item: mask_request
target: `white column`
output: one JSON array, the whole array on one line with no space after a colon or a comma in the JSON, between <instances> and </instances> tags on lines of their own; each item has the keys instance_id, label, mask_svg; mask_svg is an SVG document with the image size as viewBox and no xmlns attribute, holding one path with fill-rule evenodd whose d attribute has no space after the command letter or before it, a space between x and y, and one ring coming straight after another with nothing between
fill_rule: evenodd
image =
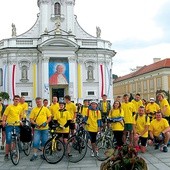
<instances>
[{"instance_id":1,"label":"white column","mask_svg":"<svg viewBox=\"0 0 170 170\"><path fill-rule=\"evenodd\" d=\"M69 94L71 97L71 99L75 101L76 103L77 101L77 90L78 92L77 85L77 64L75 58L76 57L70 57L69 60Z\"/></svg>"},{"instance_id":2,"label":"white column","mask_svg":"<svg viewBox=\"0 0 170 170\"><path fill-rule=\"evenodd\" d=\"M42 62L42 98L45 99L50 100L50 96L49 85L49 57L44 56Z\"/></svg>"}]
</instances>

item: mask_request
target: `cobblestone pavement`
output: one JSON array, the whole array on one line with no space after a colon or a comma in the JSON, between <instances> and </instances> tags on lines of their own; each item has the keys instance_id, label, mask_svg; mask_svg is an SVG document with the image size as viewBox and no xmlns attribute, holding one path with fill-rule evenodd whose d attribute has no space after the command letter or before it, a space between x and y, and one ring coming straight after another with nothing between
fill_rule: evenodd
<instances>
[{"instance_id":1,"label":"cobblestone pavement","mask_svg":"<svg viewBox=\"0 0 170 170\"><path fill-rule=\"evenodd\" d=\"M21 153L21 158L19 164L16 166L14 166L10 160L6 162L4 160L4 151L0 151L0 169L5 170L14 170L12 169L21 170L37 170L42 169L54 170L52 169L61 170L99 170L101 162L96 159L97 158L90 157L90 151L88 151L84 159L81 161L77 163L71 163L67 161L66 157L64 157L62 161L56 164L49 164L45 161L39 158L36 161L30 162L30 160L29 160L32 155L28 156L28 157L23 154L25 153ZM170 146L168 153L164 153L158 150L154 150L153 148L149 147L147 153L143 154L140 154L146 161L148 165L149 170L170 170Z\"/></svg>"}]
</instances>

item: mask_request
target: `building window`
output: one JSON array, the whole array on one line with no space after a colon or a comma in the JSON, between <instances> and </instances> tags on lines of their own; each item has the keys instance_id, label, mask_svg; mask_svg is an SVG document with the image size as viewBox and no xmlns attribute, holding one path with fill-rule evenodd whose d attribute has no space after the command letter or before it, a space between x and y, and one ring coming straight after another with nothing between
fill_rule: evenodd
<instances>
[{"instance_id":1,"label":"building window","mask_svg":"<svg viewBox=\"0 0 170 170\"><path fill-rule=\"evenodd\" d=\"M4 69L0 68L0 86L3 86L3 70Z\"/></svg>"},{"instance_id":2,"label":"building window","mask_svg":"<svg viewBox=\"0 0 170 170\"><path fill-rule=\"evenodd\" d=\"M54 7L54 11L55 15L61 15L61 7L60 3L56 2L58 3L55 3Z\"/></svg>"},{"instance_id":3,"label":"building window","mask_svg":"<svg viewBox=\"0 0 170 170\"><path fill-rule=\"evenodd\" d=\"M28 96L28 92L21 92L21 96Z\"/></svg>"},{"instance_id":4,"label":"building window","mask_svg":"<svg viewBox=\"0 0 170 170\"><path fill-rule=\"evenodd\" d=\"M88 91L88 95L90 95L90 96L95 94L94 91Z\"/></svg>"},{"instance_id":5,"label":"building window","mask_svg":"<svg viewBox=\"0 0 170 170\"><path fill-rule=\"evenodd\" d=\"M135 94L136 90L136 86L134 82L132 85L132 92L134 92Z\"/></svg>"},{"instance_id":6,"label":"building window","mask_svg":"<svg viewBox=\"0 0 170 170\"><path fill-rule=\"evenodd\" d=\"M156 82L157 89L161 89L162 87L162 83L161 78L157 78L157 84Z\"/></svg>"},{"instance_id":7,"label":"building window","mask_svg":"<svg viewBox=\"0 0 170 170\"><path fill-rule=\"evenodd\" d=\"M137 92L141 92L141 82L138 82L137 85Z\"/></svg>"},{"instance_id":8,"label":"building window","mask_svg":"<svg viewBox=\"0 0 170 170\"><path fill-rule=\"evenodd\" d=\"M150 89L154 89L154 82L152 78L149 82L150 88Z\"/></svg>"},{"instance_id":9,"label":"building window","mask_svg":"<svg viewBox=\"0 0 170 170\"><path fill-rule=\"evenodd\" d=\"M143 87L144 91L147 90L147 81L144 81L143 83Z\"/></svg>"}]
</instances>

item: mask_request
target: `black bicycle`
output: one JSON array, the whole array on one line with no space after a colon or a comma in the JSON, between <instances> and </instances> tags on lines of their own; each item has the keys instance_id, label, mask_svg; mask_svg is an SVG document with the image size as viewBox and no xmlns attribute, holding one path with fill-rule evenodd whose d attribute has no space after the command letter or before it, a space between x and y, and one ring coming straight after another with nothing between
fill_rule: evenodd
<instances>
[{"instance_id":1,"label":"black bicycle","mask_svg":"<svg viewBox=\"0 0 170 170\"><path fill-rule=\"evenodd\" d=\"M55 164L62 160L63 156L64 156L65 150L64 144L59 138L57 133L56 132L56 128L60 125L54 124L52 125L51 126L50 132L51 136L51 137L46 143L44 147L43 154L46 161L51 164Z\"/></svg>"}]
</instances>

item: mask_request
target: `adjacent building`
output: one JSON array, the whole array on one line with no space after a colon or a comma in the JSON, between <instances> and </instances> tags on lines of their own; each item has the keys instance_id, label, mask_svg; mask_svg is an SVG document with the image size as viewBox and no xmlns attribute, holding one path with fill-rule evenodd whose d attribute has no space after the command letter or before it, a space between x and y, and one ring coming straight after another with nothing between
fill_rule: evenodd
<instances>
[{"instance_id":1,"label":"adjacent building","mask_svg":"<svg viewBox=\"0 0 170 170\"><path fill-rule=\"evenodd\" d=\"M121 96L126 93L130 94L130 92L133 96L137 93L140 93L142 98L149 100L150 97L156 97L156 92L159 91L163 91L167 94L169 93L170 87L170 58L169 58L162 60L156 58L155 60L154 58L154 63L149 65L146 65L142 67L140 67L135 71L131 73L118 78L117 79L113 81L113 88L114 98L116 98L116 96Z\"/></svg>"},{"instance_id":2,"label":"adjacent building","mask_svg":"<svg viewBox=\"0 0 170 170\"><path fill-rule=\"evenodd\" d=\"M74 13L75 0L38 0L37 3L39 10L35 24L27 31L21 35L17 35L17 30L14 23L12 26L12 38L8 39L4 39L0 41L0 91L4 91L9 93L11 100L15 94L25 96L27 101L31 102L38 96L51 100L52 96L57 96L58 98L62 98L67 94L69 94L74 102L82 102L83 98L90 99L100 99L102 94L107 94L109 99L113 99L112 72L112 59L116 53L115 51L111 49L111 44L109 41L101 39L101 31L100 27L96 27L96 36L93 36L88 33L80 26Z\"/></svg>"}]
</instances>

